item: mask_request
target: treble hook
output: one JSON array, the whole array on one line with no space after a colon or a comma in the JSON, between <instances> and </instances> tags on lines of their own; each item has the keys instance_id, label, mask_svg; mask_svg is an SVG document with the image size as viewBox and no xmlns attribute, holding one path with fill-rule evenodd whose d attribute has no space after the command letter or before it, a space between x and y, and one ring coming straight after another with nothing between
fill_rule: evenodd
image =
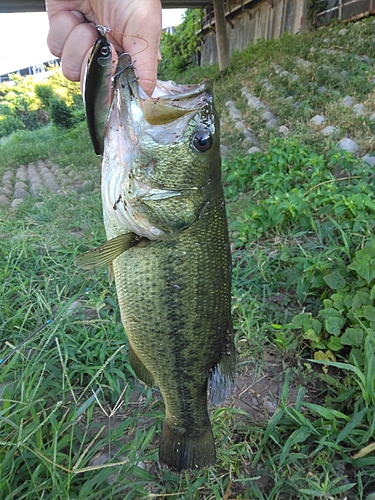
<instances>
[{"instance_id":1,"label":"treble hook","mask_svg":"<svg viewBox=\"0 0 375 500\"><path fill-rule=\"evenodd\" d=\"M135 60L133 64L130 54L124 52L118 56L118 67L120 67L120 69L113 75L112 80L113 81L120 75L129 68L133 70L136 74L134 74L135 78L135 81L139 80L140 76L139 70L134 66Z\"/></svg>"}]
</instances>

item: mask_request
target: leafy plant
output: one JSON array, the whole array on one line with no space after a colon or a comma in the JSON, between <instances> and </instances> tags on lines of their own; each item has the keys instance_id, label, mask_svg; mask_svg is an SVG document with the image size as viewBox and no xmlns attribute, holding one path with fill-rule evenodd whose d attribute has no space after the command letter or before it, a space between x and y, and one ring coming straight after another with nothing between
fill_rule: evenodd
<instances>
[{"instance_id":1,"label":"leafy plant","mask_svg":"<svg viewBox=\"0 0 375 500\"><path fill-rule=\"evenodd\" d=\"M161 38L160 47L162 58L158 68L159 78L167 80L174 78L180 73L192 65L199 65L201 46L201 41L197 33L200 27L203 13L201 9L187 9L185 12L183 22L175 28L173 34L164 31Z\"/></svg>"}]
</instances>

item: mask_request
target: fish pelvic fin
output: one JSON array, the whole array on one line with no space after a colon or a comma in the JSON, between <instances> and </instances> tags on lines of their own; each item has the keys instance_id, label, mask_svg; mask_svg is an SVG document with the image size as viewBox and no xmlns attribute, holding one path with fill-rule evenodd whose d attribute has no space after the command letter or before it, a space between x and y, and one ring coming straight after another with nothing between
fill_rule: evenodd
<instances>
[{"instance_id":1,"label":"fish pelvic fin","mask_svg":"<svg viewBox=\"0 0 375 500\"><path fill-rule=\"evenodd\" d=\"M175 471L180 472L183 470L197 470L208 467L214 464L216 460L216 455L214 439L210 422L207 415L207 424L201 433L188 434L185 430L175 426L169 422L167 417L164 421L159 449L159 459L162 464Z\"/></svg>"},{"instance_id":2,"label":"fish pelvic fin","mask_svg":"<svg viewBox=\"0 0 375 500\"><path fill-rule=\"evenodd\" d=\"M146 367L137 354L129 342L129 357L131 366L138 378L147 385L151 387L155 385L154 379L150 371Z\"/></svg>"},{"instance_id":3,"label":"fish pelvic fin","mask_svg":"<svg viewBox=\"0 0 375 500\"><path fill-rule=\"evenodd\" d=\"M232 337L218 362L211 370L209 381L209 385L210 401L212 405L221 405L225 400L229 398L233 390L235 367L235 349L233 339Z\"/></svg>"},{"instance_id":4,"label":"fish pelvic fin","mask_svg":"<svg viewBox=\"0 0 375 500\"><path fill-rule=\"evenodd\" d=\"M101 267L111 263L116 258L124 252L140 243L143 238L132 232L130 233L120 235L106 242L97 248L84 253L76 257L75 260L76 265L85 269L91 269Z\"/></svg>"}]
</instances>

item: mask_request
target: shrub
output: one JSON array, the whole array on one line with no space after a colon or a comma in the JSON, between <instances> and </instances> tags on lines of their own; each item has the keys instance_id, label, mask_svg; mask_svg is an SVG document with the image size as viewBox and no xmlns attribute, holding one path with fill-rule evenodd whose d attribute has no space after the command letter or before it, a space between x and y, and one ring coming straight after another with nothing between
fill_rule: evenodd
<instances>
[{"instance_id":1,"label":"shrub","mask_svg":"<svg viewBox=\"0 0 375 500\"><path fill-rule=\"evenodd\" d=\"M53 123L56 127L63 128L69 128L74 125L74 121L73 116L69 108L66 103L62 100L57 98L53 98L49 107L50 117Z\"/></svg>"}]
</instances>

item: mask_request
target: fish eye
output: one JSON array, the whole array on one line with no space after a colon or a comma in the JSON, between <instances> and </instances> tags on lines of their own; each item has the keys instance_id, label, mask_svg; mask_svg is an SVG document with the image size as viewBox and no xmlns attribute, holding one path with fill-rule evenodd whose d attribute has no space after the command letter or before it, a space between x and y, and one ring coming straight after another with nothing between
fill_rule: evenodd
<instances>
[{"instance_id":1,"label":"fish eye","mask_svg":"<svg viewBox=\"0 0 375 500\"><path fill-rule=\"evenodd\" d=\"M204 152L208 151L211 147L213 143L213 141L211 133L207 130L199 130L195 132L194 131L192 138L192 144L195 150L199 152Z\"/></svg>"},{"instance_id":2,"label":"fish eye","mask_svg":"<svg viewBox=\"0 0 375 500\"><path fill-rule=\"evenodd\" d=\"M109 52L109 50L108 46L103 46L102 48L101 46L100 52L102 56L107 56Z\"/></svg>"}]
</instances>

